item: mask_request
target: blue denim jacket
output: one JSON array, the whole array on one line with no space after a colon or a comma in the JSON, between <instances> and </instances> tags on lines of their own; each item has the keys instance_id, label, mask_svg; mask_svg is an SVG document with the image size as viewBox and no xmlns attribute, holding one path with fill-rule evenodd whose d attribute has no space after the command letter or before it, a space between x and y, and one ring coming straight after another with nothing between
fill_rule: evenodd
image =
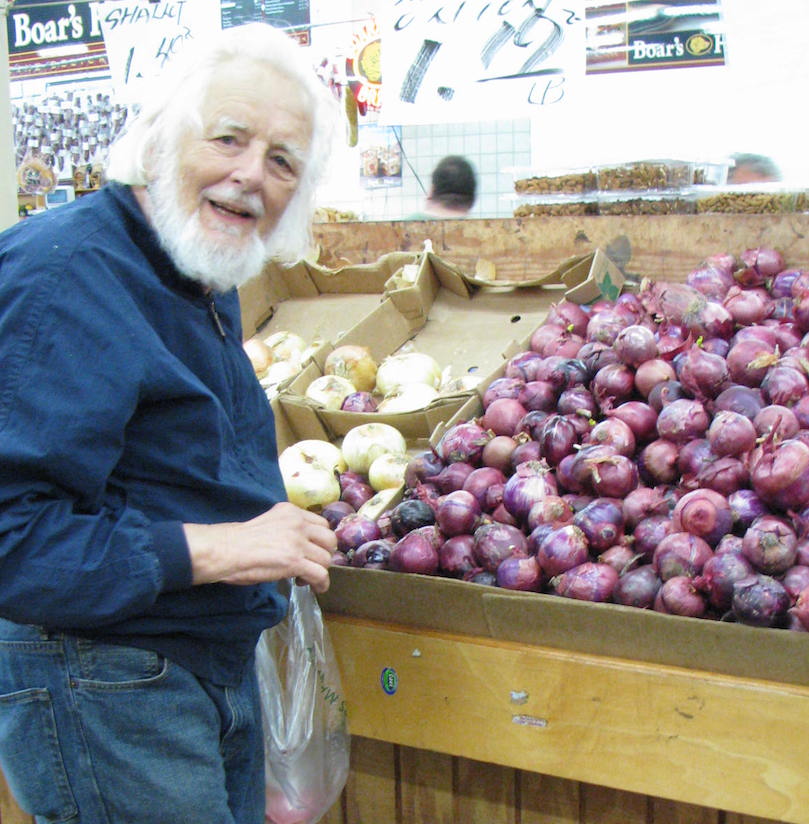
<instances>
[{"instance_id":1,"label":"blue denim jacket","mask_svg":"<svg viewBox=\"0 0 809 824\"><path fill-rule=\"evenodd\" d=\"M22 222L0 235L0 615L12 621L153 649L219 684L235 684L262 629L279 621L287 606L273 584L243 587L220 584L191 587L191 569L182 522L209 523L250 519L286 497L276 459L274 423L269 405L242 348L238 297L235 291L209 298L197 284L182 277L165 254L128 187L110 183L100 191Z\"/></svg>"}]
</instances>

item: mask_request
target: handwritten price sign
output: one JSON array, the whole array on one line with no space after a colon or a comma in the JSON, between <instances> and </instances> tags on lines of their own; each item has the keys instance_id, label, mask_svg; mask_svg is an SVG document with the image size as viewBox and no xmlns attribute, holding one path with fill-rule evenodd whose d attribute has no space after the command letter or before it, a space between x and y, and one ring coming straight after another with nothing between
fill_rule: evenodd
<instances>
[{"instance_id":1,"label":"handwritten price sign","mask_svg":"<svg viewBox=\"0 0 809 824\"><path fill-rule=\"evenodd\" d=\"M396 0L388 5L382 25L384 102L383 115L386 122L405 123L528 117L539 109L560 103L570 94L572 81L584 74L584 28L578 0L452 0Z\"/></svg>"},{"instance_id":2,"label":"handwritten price sign","mask_svg":"<svg viewBox=\"0 0 809 824\"><path fill-rule=\"evenodd\" d=\"M94 14L102 29L117 100L137 101L145 85L159 76L170 61L190 40L220 29L220 0L168 0L156 3L145 0L130 2L123 0L107 0L92 4Z\"/></svg>"}]
</instances>

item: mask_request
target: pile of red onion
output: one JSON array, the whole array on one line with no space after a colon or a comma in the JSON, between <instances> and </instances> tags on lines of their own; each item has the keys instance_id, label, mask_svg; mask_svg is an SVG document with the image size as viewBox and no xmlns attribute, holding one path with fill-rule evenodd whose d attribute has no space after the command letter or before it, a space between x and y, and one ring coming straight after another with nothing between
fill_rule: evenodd
<instances>
[{"instance_id":1,"label":"pile of red onion","mask_svg":"<svg viewBox=\"0 0 809 824\"><path fill-rule=\"evenodd\" d=\"M336 563L452 577L492 586L651 609L665 613L801 631L809 630L809 270L787 268L778 251L761 247L739 255L712 254L689 274L685 283L644 281L637 290L584 307L565 300L553 306L525 350L514 355L482 394L482 415L449 427L434 448L413 459L407 469L405 499L350 545L343 539Z\"/></svg>"}]
</instances>

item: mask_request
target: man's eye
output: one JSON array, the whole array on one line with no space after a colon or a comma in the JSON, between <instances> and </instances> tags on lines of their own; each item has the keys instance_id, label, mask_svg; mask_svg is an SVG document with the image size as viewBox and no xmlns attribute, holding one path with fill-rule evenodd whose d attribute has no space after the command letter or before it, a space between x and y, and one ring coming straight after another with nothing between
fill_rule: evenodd
<instances>
[{"instance_id":1,"label":"man's eye","mask_svg":"<svg viewBox=\"0 0 809 824\"><path fill-rule=\"evenodd\" d=\"M286 157L282 155L276 155L271 158L272 162L284 169L290 169L292 168L290 163Z\"/></svg>"},{"instance_id":2,"label":"man's eye","mask_svg":"<svg viewBox=\"0 0 809 824\"><path fill-rule=\"evenodd\" d=\"M232 145L236 143L236 138L232 135L219 135L215 140L225 145Z\"/></svg>"}]
</instances>

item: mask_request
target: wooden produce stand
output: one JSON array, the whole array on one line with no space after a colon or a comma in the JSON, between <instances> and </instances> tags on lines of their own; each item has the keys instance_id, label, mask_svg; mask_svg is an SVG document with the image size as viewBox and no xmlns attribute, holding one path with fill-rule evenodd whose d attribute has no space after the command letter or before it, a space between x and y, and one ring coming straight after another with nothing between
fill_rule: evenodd
<instances>
[{"instance_id":1,"label":"wooden produce stand","mask_svg":"<svg viewBox=\"0 0 809 824\"><path fill-rule=\"evenodd\" d=\"M342 670L353 737L352 772L343 796L325 819L330 824L436 822L476 824L762 824L776 821L809 824L809 642L802 636L782 640L805 642L786 653L797 665L786 680L767 657L747 654L738 671L726 659L716 672L710 664L712 638L695 667L635 658L630 637L617 656L542 644L542 628L528 641L494 639L472 626L469 633L446 631L447 615L458 608L452 599L426 598L418 627L404 608L413 586L397 573L355 571L352 588L363 574L390 576L387 615L363 611L360 594L348 595L343 577L322 602ZM532 280L570 257L603 248L632 275L681 281L706 255L767 245L779 249L790 267L809 266L809 214L543 218L319 225L315 234L328 265L371 261L393 250L417 251L429 238L436 253L471 272L493 262L498 281ZM690 638L675 657L688 660ZM599 634L598 616L587 629L593 638ZM642 615L666 621L674 616ZM762 653L770 642L761 636ZM749 630L768 634L782 630Z\"/></svg>"}]
</instances>

